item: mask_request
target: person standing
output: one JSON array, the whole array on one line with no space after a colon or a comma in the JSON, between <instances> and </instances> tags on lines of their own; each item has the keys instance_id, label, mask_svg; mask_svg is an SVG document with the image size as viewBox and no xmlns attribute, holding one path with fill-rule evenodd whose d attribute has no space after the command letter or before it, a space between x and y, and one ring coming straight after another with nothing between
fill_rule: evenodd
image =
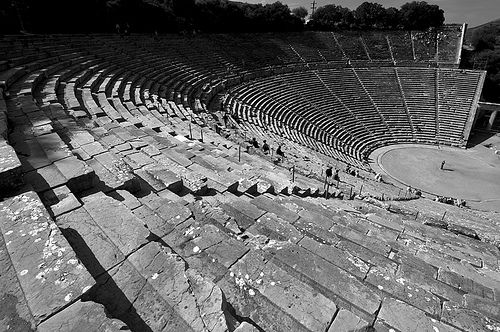
<instances>
[{"instance_id":1,"label":"person standing","mask_svg":"<svg viewBox=\"0 0 500 332\"><path fill-rule=\"evenodd\" d=\"M444 168L445 163L446 163L444 159L441 164L440 169L443 170Z\"/></svg>"}]
</instances>

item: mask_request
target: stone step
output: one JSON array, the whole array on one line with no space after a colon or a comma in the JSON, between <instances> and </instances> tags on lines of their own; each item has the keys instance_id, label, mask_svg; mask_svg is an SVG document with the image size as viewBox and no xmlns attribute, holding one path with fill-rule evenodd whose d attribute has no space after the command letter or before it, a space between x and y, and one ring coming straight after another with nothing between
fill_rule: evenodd
<instances>
[{"instance_id":1,"label":"stone step","mask_svg":"<svg viewBox=\"0 0 500 332\"><path fill-rule=\"evenodd\" d=\"M0 196L4 196L8 192L12 191L19 187L23 183L22 178L22 166L20 161L13 147L9 145L0 137L0 192L1 192Z\"/></svg>"},{"instance_id":2,"label":"stone step","mask_svg":"<svg viewBox=\"0 0 500 332\"><path fill-rule=\"evenodd\" d=\"M18 279L35 322L38 324L60 311L76 300L96 283L86 268L81 263L70 245L49 216L38 196L33 192L27 192L0 203L0 226L13 267L17 273Z\"/></svg>"}]
</instances>

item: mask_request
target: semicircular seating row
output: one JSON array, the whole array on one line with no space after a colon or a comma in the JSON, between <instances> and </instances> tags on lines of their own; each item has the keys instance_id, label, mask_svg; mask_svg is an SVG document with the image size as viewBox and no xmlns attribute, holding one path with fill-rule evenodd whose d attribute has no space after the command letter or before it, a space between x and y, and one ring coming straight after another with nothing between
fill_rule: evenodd
<instances>
[{"instance_id":1,"label":"semicircular seating row","mask_svg":"<svg viewBox=\"0 0 500 332\"><path fill-rule=\"evenodd\" d=\"M450 324L466 330L471 323L481 327L498 326L494 304L498 299L498 276L484 267L493 269L500 255L494 245L470 239L440 228L435 229L413 220L413 214L405 216L380 209L362 201L302 200L295 197L261 195L250 200L232 195L222 206L222 210L246 224L245 231L266 236L281 245L284 239L293 237L271 262L259 263L260 255L269 253L235 236L228 227L209 224L201 225L200 236L210 239L211 234L221 245L219 250L203 250L200 268L214 266L225 274L218 284L233 306L248 306L247 297L231 296L240 291L229 275L246 273L248 266L266 267L266 286L255 283L251 291L263 304L252 319L265 329L324 330L331 326L333 330L345 323L345 317L365 325L370 321L383 329L410 329L414 322L402 322L390 312L410 312L422 326L440 326L451 329ZM93 133L102 133L101 139L119 152L122 145L112 139L135 135L159 134L173 123L186 129L186 122L166 118L165 114L193 117L192 125L203 120L191 110L191 102L207 80L225 74L226 69L217 59L207 60L201 54L198 65L181 66L189 61L179 56L175 58L142 49L128 40L102 36L74 36L42 41L29 41L3 85L11 95L7 100L9 115L19 131L38 130L33 136L42 143L58 136L44 125L66 127L81 125L66 115L66 111L85 120L89 117L102 128L93 128ZM141 282L145 290L133 302L132 310L155 330L169 330L154 325L166 318L192 321L193 308L172 304L179 300L165 293L164 283L175 284L178 280L163 271L155 285L151 270L144 268L141 247L148 249L153 243L141 242L149 233L143 225L153 226L156 214L166 206L164 214L171 218L173 203L156 196L132 200L127 204L140 204L133 212L131 207L99 192L83 198L83 213L57 215L42 234L53 234L58 227L70 227L80 234L101 264L101 251L93 250L106 243L110 253L120 257L136 249L124 279L110 271L118 265L114 259L105 268L117 283L113 287L126 294L138 293L133 287ZM44 302L57 303L51 311L31 310L37 321L46 327L54 316L57 320L54 325L61 326L58 316L69 306L79 305L79 298L67 300L59 293L51 294L43 287L14 273L34 261L19 254L32 242L17 239L23 236L17 225L14 233L3 226L0 244L15 268L7 270L19 282L31 305L41 297L30 297L44 289ZM178 224L166 240L173 252L184 253L177 262L183 265L192 254L196 241L188 236L191 225L189 221ZM322 303L327 303L329 310L318 319L291 319L298 309L284 304L282 296L277 299L275 294L287 294L287 284L302 291L289 295L301 312L321 294ZM70 143L84 160L86 154L96 154L92 162L107 158L99 144L90 143L92 137L74 130ZM75 252L63 235L56 240L78 259L83 252L75 246ZM97 280L97 271L87 264L88 278L78 282ZM6 234L25 246L15 247L2 242ZM43 205L32 193L15 199L29 198L29 204ZM62 160L70 159L59 146L51 151L53 159L63 152ZM270 280L278 287L276 292L268 292L265 288ZM449 208L451 216L462 215L466 210ZM488 227L493 227L477 215L463 222L478 220ZM33 223L33 216L21 214L19 219ZM126 234L142 240L127 244ZM170 250L159 255L159 265L170 261L163 258ZM36 266L22 273L34 278ZM438 217L443 209L429 201ZM170 156L182 160L172 147L169 151ZM151 298L160 309L151 311ZM246 217L239 211L254 212L252 217ZM151 148L140 146L142 151L156 152ZM153 212L149 215L140 213L147 208ZM95 232L83 231L90 224ZM49 220L48 214L43 212L43 222ZM317 264L321 269L311 268L310 262ZM128 159L140 165L142 159ZM106 206L108 212L103 215L101 205ZM199 56L193 50L190 60ZM265 212L265 223L258 222ZM200 65L213 61L212 67ZM216 158L209 158L210 162L217 163ZM135 121L135 125L121 126ZM7 218L1 214L2 224ZM332 287L338 284L350 287Z\"/></svg>"},{"instance_id":2,"label":"semicircular seating row","mask_svg":"<svg viewBox=\"0 0 500 332\"><path fill-rule=\"evenodd\" d=\"M334 148L336 152L331 152L332 157L352 163L352 158L362 161L375 149L384 145L410 142L462 146L466 143L464 139L466 126L471 119L474 103L478 100L483 72L452 69L418 68L399 67L395 68L358 68L326 69L282 74L245 83L231 90L225 102L227 107L238 117L262 127L267 127L280 134L287 128L294 128L304 135ZM310 145L308 139L304 139L306 145Z\"/></svg>"},{"instance_id":3,"label":"semicircular seating row","mask_svg":"<svg viewBox=\"0 0 500 332\"><path fill-rule=\"evenodd\" d=\"M368 34L364 37L354 38L347 33L315 33L243 35L239 36L215 35L190 38L167 36L156 39L148 36L131 36L125 39L112 35L84 36L50 36L2 37L1 49L7 56L7 60L0 59L0 86L10 89L13 82L17 82L13 90L20 95L38 89L43 103L59 101L76 117L88 117L130 122L135 124L157 128L162 124L162 116L172 107L201 124L205 123L194 110L203 108L202 101L206 103L224 86L240 83L243 76L256 77L270 74L262 68L288 68L292 64L322 61L329 64L341 63L341 67L347 65L346 59L359 60L360 64L380 60L397 59L399 64L410 63L424 66L430 61L454 62L457 54L444 51L455 48L461 28L449 27L450 32L441 39L429 34L396 32ZM334 141L332 146L327 145L316 149L330 151L340 149L340 144ZM344 160L354 164L359 157L351 151L353 158ZM382 49L386 50L385 55L375 55ZM394 65L391 60L382 65ZM450 46L438 48L439 43ZM444 50L436 57L437 49Z\"/></svg>"}]
</instances>

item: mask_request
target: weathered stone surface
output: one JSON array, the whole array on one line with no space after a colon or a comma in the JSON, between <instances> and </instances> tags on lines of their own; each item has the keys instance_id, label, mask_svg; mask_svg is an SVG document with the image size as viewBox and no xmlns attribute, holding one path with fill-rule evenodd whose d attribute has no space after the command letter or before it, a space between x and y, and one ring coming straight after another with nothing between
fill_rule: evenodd
<instances>
[{"instance_id":1,"label":"weathered stone surface","mask_svg":"<svg viewBox=\"0 0 500 332\"><path fill-rule=\"evenodd\" d=\"M297 214L289 210L283 206L264 196L260 196L253 199L251 203L258 207L259 209L267 211L279 215L283 219L290 223L292 223L298 219L299 217Z\"/></svg>"},{"instance_id":2,"label":"weathered stone surface","mask_svg":"<svg viewBox=\"0 0 500 332\"><path fill-rule=\"evenodd\" d=\"M369 330L369 323L355 315L347 310L341 309L336 316L329 329L328 328L328 332L365 332Z\"/></svg>"},{"instance_id":3,"label":"weathered stone surface","mask_svg":"<svg viewBox=\"0 0 500 332\"><path fill-rule=\"evenodd\" d=\"M118 201L102 193L98 193L84 198L83 199L85 209L104 232L125 256L136 250L144 244L148 242L149 231L144 227L143 223L122 204Z\"/></svg>"},{"instance_id":4,"label":"weathered stone surface","mask_svg":"<svg viewBox=\"0 0 500 332\"><path fill-rule=\"evenodd\" d=\"M366 281L382 291L390 294L390 296L403 301L429 314L434 317L438 317L440 313L441 309L440 299L436 296L423 289L409 280L402 277L396 277L392 274L377 267L372 267L369 272Z\"/></svg>"},{"instance_id":5,"label":"weathered stone surface","mask_svg":"<svg viewBox=\"0 0 500 332\"><path fill-rule=\"evenodd\" d=\"M251 233L255 235L260 234L272 239L280 241L289 241L293 243L296 243L301 240L303 236L293 225L282 219L273 213L267 213L267 214L259 218L252 226L248 228L247 232Z\"/></svg>"},{"instance_id":6,"label":"weathered stone surface","mask_svg":"<svg viewBox=\"0 0 500 332\"><path fill-rule=\"evenodd\" d=\"M35 321L38 322L58 311L86 291L94 284L94 280L77 258L67 241L49 216L43 205L34 192L29 192L0 203L0 223L8 251Z\"/></svg>"},{"instance_id":7,"label":"weathered stone surface","mask_svg":"<svg viewBox=\"0 0 500 332\"><path fill-rule=\"evenodd\" d=\"M134 190L138 189L136 183L134 183L134 177L131 170L122 160L118 159L110 153L106 152L95 156L94 158L112 174L117 177L119 182L124 184L122 185L127 189Z\"/></svg>"},{"instance_id":8,"label":"weathered stone surface","mask_svg":"<svg viewBox=\"0 0 500 332\"><path fill-rule=\"evenodd\" d=\"M97 331L116 332L126 330L129 328L122 322L116 319L108 318L105 313L105 309L102 305L92 302L86 302L78 301L42 323L37 328L38 332L42 332L91 331Z\"/></svg>"},{"instance_id":9,"label":"weathered stone surface","mask_svg":"<svg viewBox=\"0 0 500 332\"><path fill-rule=\"evenodd\" d=\"M416 284L423 289L445 299L453 301L453 302L462 303L463 299L463 292L451 286L433 278L430 276L414 268L409 265L404 264L400 264L400 267L397 273L396 278L402 277L411 281Z\"/></svg>"},{"instance_id":10,"label":"weathered stone surface","mask_svg":"<svg viewBox=\"0 0 500 332\"><path fill-rule=\"evenodd\" d=\"M252 325L246 322L242 322L234 331L235 332L258 332L258 329Z\"/></svg>"},{"instance_id":11,"label":"weathered stone surface","mask_svg":"<svg viewBox=\"0 0 500 332\"><path fill-rule=\"evenodd\" d=\"M477 296L470 294L465 294L464 299L465 307L482 313L488 317L500 322L500 303Z\"/></svg>"},{"instance_id":12,"label":"weathered stone surface","mask_svg":"<svg viewBox=\"0 0 500 332\"><path fill-rule=\"evenodd\" d=\"M328 244L319 243L312 239L306 236L299 243L299 245L308 250L350 273L363 280L367 274L370 266L362 260L346 251L337 248Z\"/></svg>"},{"instance_id":13,"label":"weathered stone surface","mask_svg":"<svg viewBox=\"0 0 500 332\"><path fill-rule=\"evenodd\" d=\"M28 331L30 332L35 330L35 323L18 280L17 274L12 264L2 235L0 233L0 331Z\"/></svg>"},{"instance_id":14,"label":"weathered stone surface","mask_svg":"<svg viewBox=\"0 0 500 332\"><path fill-rule=\"evenodd\" d=\"M442 320L450 324L466 331L476 332L483 331L493 331L495 332L500 330L500 322L493 320L474 310L463 307L456 303L447 301L443 303Z\"/></svg>"},{"instance_id":15,"label":"weathered stone surface","mask_svg":"<svg viewBox=\"0 0 500 332\"><path fill-rule=\"evenodd\" d=\"M133 254L129 258L130 262L136 267L140 274L144 276L153 287L195 331L226 331L227 327L222 309L223 300L221 291L218 286L198 275L192 270L188 270L185 262L178 256L169 249L156 243L150 243Z\"/></svg>"},{"instance_id":16,"label":"weathered stone surface","mask_svg":"<svg viewBox=\"0 0 500 332\"><path fill-rule=\"evenodd\" d=\"M104 273L111 268L125 259L124 255L96 223L84 208L80 208L61 216L56 219L56 223L67 240L78 255L78 257L87 268L91 275L95 278Z\"/></svg>"},{"instance_id":17,"label":"weathered stone surface","mask_svg":"<svg viewBox=\"0 0 500 332\"><path fill-rule=\"evenodd\" d=\"M425 315L425 313L412 306L406 304L402 301L386 297L383 301L381 309L378 316L377 323L385 323L399 331L406 332L432 331L451 332L458 332L458 330L444 323L438 321Z\"/></svg>"},{"instance_id":18,"label":"weathered stone surface","mask_svg":"<svg viewBox=\"0 0 500 332\"><path fill-rule=\"evenodd\" d=\"M67 212L80 208L81 204L66 186L62 186L50 191L44 193L44 198L47 202L46 204L50 205L49 209L52 211L52 215L56 217Z\"/></svg>"},{"instance_id":19,"label":"weathered stone surface","mask_svg":"<svg viewBox=\"0 0 500 332\"><path fill-rule=\"evenodd\" d=\"M86 144L81 146L81 148L85 153L91 157L106 152L106 149L98 142L91 142L93 143Z\"/></svg>"},{"instance_id":20,"label":"weathered stone surface","mask_svg":"<svg viewBox=\"0 0 500 332\"><path fill-rule=\"evenodd\" d=\"M258 291L277 306L294 318L303 326L312 331L325 331L331 321L333 316L337 309L336 305L329 299L319 293L312 287L291 276L285 271L266 259L255 251L251 251L242 258L232 267L230 276L234 279L235 284L243 290L248 292L250 296Z\"/></svg>"},{"instance_id":21,"label":"weathered stone surface","mask_svg":"<svg viewBox=\"0 0 500 332\"><path fill-rule=\"evenodd\" d=\"M93 169L88 166L85 162L79 160L75 157L71 157L62 159L55 162L54 164L67 180L67 185L72 191L77 193L92 188L94 181L95 173Z\"/></svg>"},{"instance_id":22,"label":"weathered stone surface","mask_svg":"<svg viewBox=\"0 0 500 332\"><path fill-rule=\"evenodd\" d=\"M46 135L40 136L36 139L50 161L53 162L72 156L71 152L64 142L62 140L57 133L54 133Z\"/></svg>"},{"instance_id":23,"label":"weathered stone surface","mask_svg":"<svg viewBox=\"0 0 500 332\"><path fill-rule=\"evenodd\" d=\"M134 172L145 181L157 192L162 190L167 189L174 192L180 192L183 186L182 179L172 172L166 168L154 165L149 165L141 169Z\"/></svg>"},{"instance_id":24,"label":"weathered stone surface","mask_svg":"<svg viewBox=\"0 0 500 332\"><path fill-rule=\"evenodd\" d=\"M235 310L237 315L243 317L247 317L257 324L261 330L268 331L284 332L287 331L305 332L309 331L293 317L283 311L283 309L277 306L266 297L257 291L250 292L250 289L245 287L239 287L234 278L227 274L217 284L222 290L228 302L232 305Z\"/></svg>"},{"instance_id":25,"label":"weathered stone surface","mask_svg":"<svg viewBox=\"0 0 500 332\"><path fill-rule=\"evenodd\" d=\"M130 262L126 261L113 268L98 278L96 286L91 289L83 299L92 301L103 304L110 315L122 321L133 331L193 331L189 325L182 319L168 302L161 297L153 287L149 284L145 278L140 275Z\"/></svg>"},{"instance_id":26,"label":"weathered stone surface","mask_svg":"<svg viewBox=\"0 0 500 332\"><path fill-rule=\"evenodd\" d=\"M22 184L22 180L21 173L22 169L21 167L21 163L17 156L15 150L9 145L3 143L3 146L0 138L0 190L11 190L16 188Z\"/></svg>"},{"instance_id":27,"label":"weathered stone surface","mask_svg":"<svg viewBox=\"0 0 500 332\"><path fill-rule=\"evenodd\" d=\"M141 206L141 204L139 200L134 196L127 191L125 190L117 190L116 192L119 197L121 197L117 200L119 200L128 208L132 210L137 208Z\"/></svg>"},{"instance_id":28,"label":"weathered stone surface","mask_svg":"<svg viewBox=\"0 0 500 332\"><path fill-rule=\"evenodd\" d=\"M346 302L347 308L351 311L356 308L366 314L373 315L378 309L381 299L379 295L355 277L320 257L297 246L289 246L276 250L275 259L287 266L287 271L294 271L310 280L311 284L315 283L322 287L319 291L328 297L333 296L334 302L337 297L341 300Z\"/></svg>"},{"instance_id":29,"label":"weathered stone surface","mask_svg":"<svg viewBox=\"0 0 500 332\"><path fill-rule=\"evenodd\" d=\"M124 156L124 161L133 169L135 170L152 163L155 161L149 157L145 154L139 151L134 153L128 154L125 158Z\"/></svg>"},{"instance_id":30,"label":"weathered stone surface","mask_svg":"<svg viewBox=\"0 0 500 332\"><path fill-rule=\"evenodd\" d=\"M245 254L248 250L242 243L229 236L214 225L210 224L206 224L198 228L191 228L186 231L185 236L190 240L184 243L183 251L181 255L184 257L188 257L197 255L201 253L205 253L227 268L234 264L237 260Z\"/></svg>"},{"instance_id":31,"label":"weathered stone surface","mask_svg":"<svg viewBox=\"0 0 500 332\"><path fill-rule=\"evenodd\" d=\"M477 282L465 276L446 269L447 268L441 268L438 275L437 279L462 291L467 293L471 293L485 298L493 300L494 298L494 294L493 290L489 288L484 286Z\"/></svg>"},{"instance_id":32,"label":"weathered stone surface","mask_svg":"<svg viewBox=\"0 0 500 332\"><path fill-rule=\"evenodd\" d=\"M49 165L24 174L24 181L30 184L36 192L41 192L64 184L68 181L55 165Z\"/></svg>"}]
</instances>

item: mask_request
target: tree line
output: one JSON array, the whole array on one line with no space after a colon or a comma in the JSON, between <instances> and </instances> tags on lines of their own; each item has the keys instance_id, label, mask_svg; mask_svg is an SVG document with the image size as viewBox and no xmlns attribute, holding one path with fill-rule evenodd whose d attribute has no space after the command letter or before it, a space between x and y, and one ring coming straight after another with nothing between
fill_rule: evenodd
<instances>
[{"instance_id":1,"label":"tree line","mask_svg":"<svg viewBox=\"0 0 500 332\"><path fill-rule=\"evenodd\" d=\"M0 34L17 33L21 30L34 33L73 33L108 32L115 31L117 25L128 26L132 32L173 32L190 31L213 32L253 32L276 31L325 30L350 29L414 29L421 30L442 25L444 21L444 12L437 5L430 5L423 1L410 2L399 8L386 8L376 3L365 2L354 10L332 4L320 7L314 12L306 23L308 11L302 7L292 9L278 1L271 4L252 4L222 0L53 0L49 1L31 0L0 0Z\"/></svg>"}]
</instances>

